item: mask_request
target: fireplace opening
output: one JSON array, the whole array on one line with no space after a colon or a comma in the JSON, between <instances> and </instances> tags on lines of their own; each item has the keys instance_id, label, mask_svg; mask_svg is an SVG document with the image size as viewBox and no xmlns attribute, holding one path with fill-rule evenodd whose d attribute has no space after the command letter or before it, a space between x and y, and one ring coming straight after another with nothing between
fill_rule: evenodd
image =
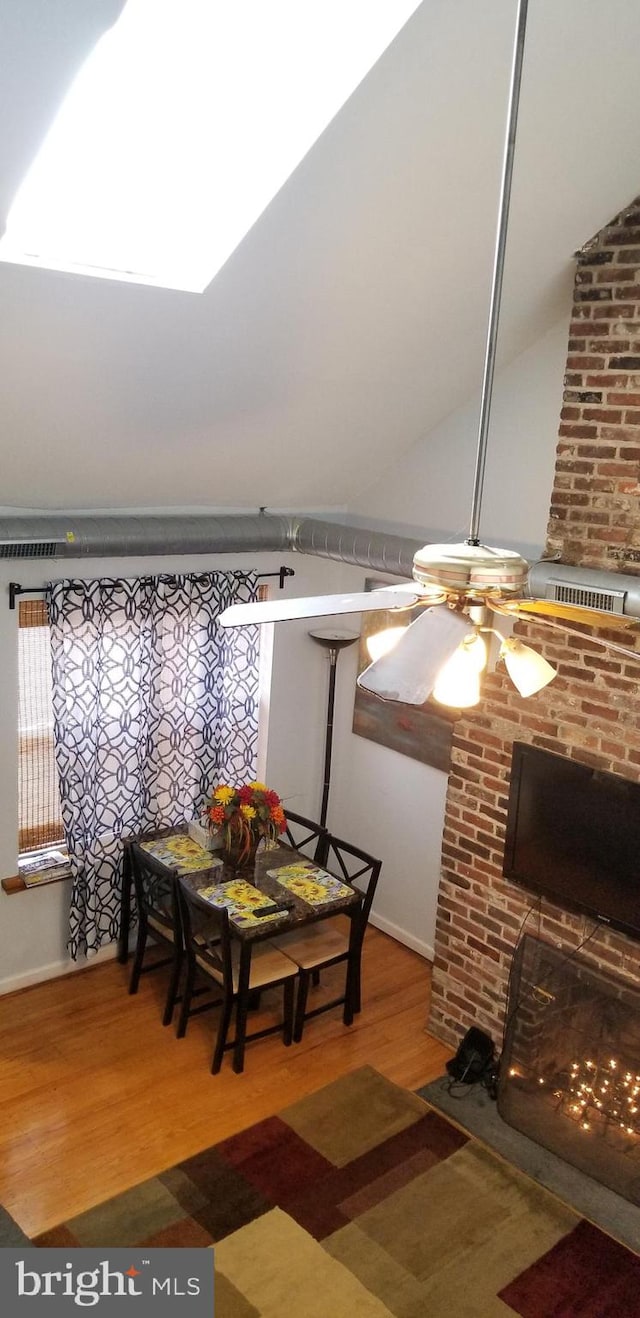
<instances>
[{"instance_id":1,"label":"fireplace opening","mask_svg":"<svg viewBox=\"0 0 640 1318\"><path fill-rule=\"evenodd\" d=\"M504 1046L498 1086L498 1110L506 1122L632 1202L640 1205L640 991L610 976L575 955L569 955L541 939L525 933L516 949L511 975Z\"/></svg>"}]
</instances>

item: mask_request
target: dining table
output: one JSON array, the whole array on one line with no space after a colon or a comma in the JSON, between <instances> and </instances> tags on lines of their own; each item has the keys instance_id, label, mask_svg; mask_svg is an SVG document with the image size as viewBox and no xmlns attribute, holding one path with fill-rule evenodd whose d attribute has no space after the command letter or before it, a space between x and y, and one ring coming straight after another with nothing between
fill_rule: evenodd
<instances>
[{"instance_id":1,"label":"dining table","mask_svg":"<svg viewBox=\"0 0 640 1318\"><path fill-rule=\"evenodd\" d=\"M288 888L284 888L271 871L292 865L315 866L314 860L282 840L258 850L254 872L249 876L246 870L236 871L222 862L217 853L210 853L194 842L188 868L183 868L179 862L165 861L156 853L156 863L166 864L167 872L181 877L194 892L241 877L249 880L261 892L272 898L273 903L282 907L282 920L277 923L277 936L324 918L329 914L350 913L361 903L361 893L349 885L343 875L335 875L336 882L349 891L340 896L330 896L327 901L313 906ZM118 945L120 962L124 965L128 961L131 918L132 875L131 844L145 845L170 838L187 837L187 823L135 834L123 839L123 868L121 888L121 906ZM233 928L233 933L244 942L258 941L274 934L273 922L270 933L266 925L248 929ZM203 865L194 867L199 852Z\"/></svg>"},{"instance_id":2,"label":"dining table","mask_svg":"<svg viewBox=\"0 0 640 1318\"><path fill-rule=\"evenodd\" d=\"M241 880L260 896L259 906L264 909L268 898L266 917L246 918L229 908L229 926L232 938L239 942L238 987L238 1013L246 1014L249 1004L249 983L252 947L256 944L315 923L330 916L343 914L351 920L351 939L356 937L358 915L362 907L362 894L341 875L333 875L309 857L282 840L259 848L252 871L231 869L216 853L209 853L197 843L192 843L185 824L148 833L142 833L125 839L119 945L119 960L124 964L128 958L128 944L131 919L132 852L133 843L153 854L155 868L166 867L168 877L178 879L206 904L211 900L224 902L225 886ZM309 886L303 874L310 876L313 901L300 894ZM326 900L322 900L322 885L326 885Z\"/></svg>"}]
</instances>

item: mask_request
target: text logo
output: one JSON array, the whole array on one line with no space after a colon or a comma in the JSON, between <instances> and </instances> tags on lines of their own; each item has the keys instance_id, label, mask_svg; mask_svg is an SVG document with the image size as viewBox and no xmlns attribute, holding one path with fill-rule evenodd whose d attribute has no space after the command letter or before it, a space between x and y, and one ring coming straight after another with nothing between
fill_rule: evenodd
<instances>
[{"instance_id":1,"label":"text logo","mask_svg":"<svg viewBox=\"0 0 640 1318\"><path fill-rule=\"evenodd\" d=\"M86 1309L94 1310L103 1318L116 1314L124 1318L135 1313L139 1317L174 1318L177 1312L186 1318L212 1318L214 1301L213 1249L176 1248L139 1250L63 1248L0 1249L0 1291L11 1318L28 1318L32 1315L45 1315L49 1318L58 1318Z\"/></svg>"}]
</instances>

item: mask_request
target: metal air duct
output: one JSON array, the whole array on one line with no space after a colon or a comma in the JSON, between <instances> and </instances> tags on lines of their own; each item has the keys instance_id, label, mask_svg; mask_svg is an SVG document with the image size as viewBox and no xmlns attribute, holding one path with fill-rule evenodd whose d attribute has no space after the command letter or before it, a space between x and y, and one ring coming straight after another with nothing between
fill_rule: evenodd
<instances>
[{"instance_id":1,"label":"metal air duct","mask_svg":"<svg viewBox=\"0 0 640 1318\"><path fill-rule=\"evenodd\" d=\"M553 600L611 613L614 627L616 615L640 618L640 577L602 570L569 566L549 561L542 561L532 566L529 573L527 593L530 597Z\"/></svg>"},{"instance_id":2,"label":"metal air duct","mask_svg":"<svg viewBox=\"0 0 640 1318\"><path fill-rule=\"evenodd\" d=\"M414 554L422 542L316 519L259 513L255 514L208 515L203 514L121 515L116 516L86 515L17 516L0 518L0 555L9 558L40 556L58 559L76 559L88 557L133 557L159 555L271 552L280 553L290 551L323 557L382 572L410 578Z\"/></svg>"}]
</instances>

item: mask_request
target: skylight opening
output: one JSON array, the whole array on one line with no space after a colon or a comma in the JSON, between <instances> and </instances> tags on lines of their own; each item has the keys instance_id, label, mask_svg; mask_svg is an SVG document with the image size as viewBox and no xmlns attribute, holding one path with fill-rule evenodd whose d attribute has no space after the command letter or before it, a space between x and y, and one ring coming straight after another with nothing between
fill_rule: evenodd
<instances>
[{"instance_id":1,"label":"skylight opening","mask_svg":"<svg viewBox=\"0 0 640 1318\"><path fill-rule=\"evenodd\" d=\"M78 74L12 206L0 245L0 260L196 292L202 292L316 140L419 4L414 0L128 0L119 19L98 42Z\"/></svg>"}]
</instances>

